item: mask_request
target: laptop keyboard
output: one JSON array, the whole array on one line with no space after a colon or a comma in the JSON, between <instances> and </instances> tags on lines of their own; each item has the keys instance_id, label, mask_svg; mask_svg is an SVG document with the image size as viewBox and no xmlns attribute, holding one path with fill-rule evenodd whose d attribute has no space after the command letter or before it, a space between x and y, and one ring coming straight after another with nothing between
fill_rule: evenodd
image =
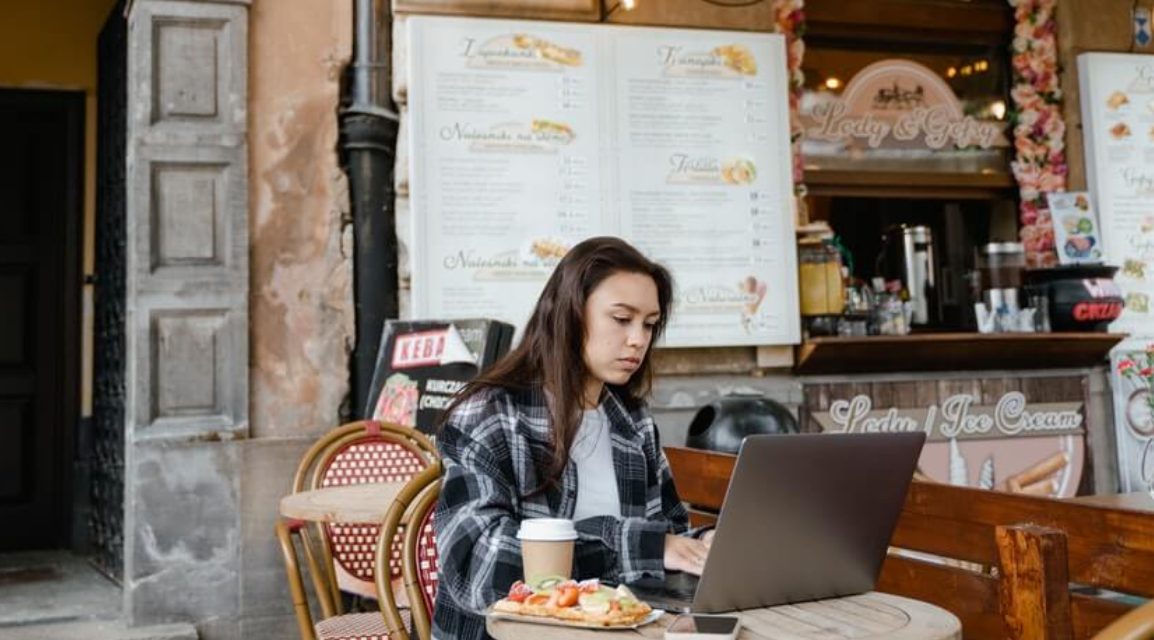
<instances>
[{"instance_id":1,"label":"laptop keyboard","mask_svg":"<svg viewBox=\"0 0 1154 640\"><path fill-rule=\"evenodd\" d=\"M642 600L654 599L671 600L683 600L687 602L691 602L695 594L699 578L689 573L677 572L667 572L664 580L653 578L645 578L629 585L630 589Z\"/></svg>"}]
</instances>

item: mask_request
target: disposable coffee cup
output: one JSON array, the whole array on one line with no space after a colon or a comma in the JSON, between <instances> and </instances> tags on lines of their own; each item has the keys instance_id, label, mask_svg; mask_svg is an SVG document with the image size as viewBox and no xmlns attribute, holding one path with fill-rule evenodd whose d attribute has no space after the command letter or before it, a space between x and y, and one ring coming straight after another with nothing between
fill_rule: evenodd
<instances>
[{"instance_id":1,"label":"disposable coffee cup","mask_svg":"<svg viewBox=\"0 0 1154 640\"><path fill-rule=\"evenodd\" d=\"M571 577L574 548L577 533L571 520L563 519L542 518L522 520L517 536L521 542L524 576L525 582L530 584L544 577L559 577L567 579Z\"/></svg>"}]
</instances>

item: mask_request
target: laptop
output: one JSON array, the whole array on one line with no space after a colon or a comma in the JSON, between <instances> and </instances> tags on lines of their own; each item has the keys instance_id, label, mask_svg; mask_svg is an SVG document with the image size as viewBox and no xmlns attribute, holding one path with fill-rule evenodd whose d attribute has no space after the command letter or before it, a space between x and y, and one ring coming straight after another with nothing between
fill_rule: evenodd
<instances>
[{"instance_id":1,"label":"laptop","mask_svg":"<svg viewBox=\"0 0 1154 640\"><path fill-rule=\"evenodd\" d=\"M708 558L700 578L687 573L667 571L664 580L649 578L629 585L637 596L656 608L692 613L712 613L839 597L873 590L926 436L924 432L906 433L753 435L744 439L721 511Z\"/></svg>"}]
</instances>

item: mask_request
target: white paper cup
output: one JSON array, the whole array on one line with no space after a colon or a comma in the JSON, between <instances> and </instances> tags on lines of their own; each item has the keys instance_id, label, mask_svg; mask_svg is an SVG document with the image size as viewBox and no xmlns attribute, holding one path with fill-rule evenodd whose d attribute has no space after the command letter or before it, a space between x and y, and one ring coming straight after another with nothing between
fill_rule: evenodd
<instances>
[{"instance_id":1,"label":"white paper cup","mask_svg":"<svg viewBox=\"0 0 1154 640\"><path fill-rule=\"evenodd\" d=\"M565 519L540 518L523 520L517 536L521 542L524 577L525 583L531 583L543 577L558 576L567 579L571 577L574 548L577 534L572 521Z\"/></svg>"}]
</instances>

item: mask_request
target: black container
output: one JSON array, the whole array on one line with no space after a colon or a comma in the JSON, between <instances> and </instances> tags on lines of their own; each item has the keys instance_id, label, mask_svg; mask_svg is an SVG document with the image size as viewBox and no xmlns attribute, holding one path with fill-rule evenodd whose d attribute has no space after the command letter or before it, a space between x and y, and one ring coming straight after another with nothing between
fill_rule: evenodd
<instances>
[{"instance_id":1,"label":"black container","mask_svg":"<svg viewBox=\"0 0 1154 640\"><path fill-rule=\"evenodd\" d=\"M1045 269L1033 269L1026 272L1027 291L1030 296L1041 294L1048 297L1050 322L1053 332L1091 331L1106 332L1110 323L1120 316L1124 307L1124 299L1120 290L1112 279L1118 267L1103 265L1068 265Z\"/></svg>"},{"instance_id":2,"label":"black container","mask_svg":"<svg viewBox=\"0 0 1154 640\"><path fill-rule=\"evenodd\" d=\"M690 425L686 446L699 449L736 454L745 436L757 434L782 434L799 432L798 422L791 412L783 405L760 395L731 395L718 398L698 411Z\"/></svg>"}]
</instances>

